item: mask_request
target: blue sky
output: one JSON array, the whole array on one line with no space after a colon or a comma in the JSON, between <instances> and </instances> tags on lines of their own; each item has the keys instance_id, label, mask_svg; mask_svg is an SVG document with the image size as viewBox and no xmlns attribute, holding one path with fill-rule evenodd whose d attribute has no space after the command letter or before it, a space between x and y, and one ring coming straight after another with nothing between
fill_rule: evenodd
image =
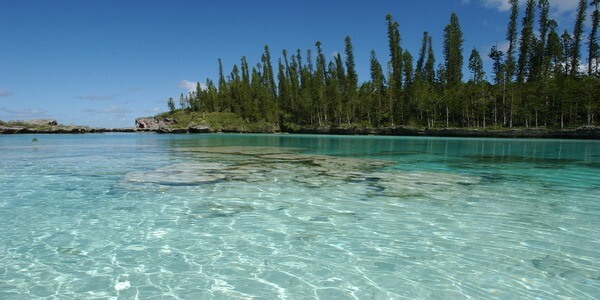
<instances>
[{"instance_id":1,"label":"blue sky","mask_svg":"<svg viewBox=\"0 0 600 300\"><path fill-rule=\"evenodd\" d=\"M485 59L486 69L491 65L486 55L493 44L503 47L508 17L508 0L423 0L415 1L393 0L312 0L308 1L268 0L241 1L227 0L214 1L170 0L119 1L115 0L0 0L0 121L39 118L55 118L59 123L107 127L132 127L136 117L153 115L167 110L167 99L187 92L186 86L197 81L204 82L208 77L216 80L218 71L217 59L222 58L226 73L245 55L252 66L259 62L264 45L269 44L275 66L283 48L289 51L312 49L316 41L321 41L328 58L338 51L343 53L345 35L352 38L360 81L369 80L369 52L374 48L382 64L389 60L385 17L389 12L399 24L403 47L417 57L423 31L429 31L433 38L437 64L442 62L443 29L453 11L457 13L464 33L464 55L466 60L472 48L477 48ZM566 28L570 33L578 0L550 0L553 17L559 22L560 32Z\"/></svg>"}]
</instances>

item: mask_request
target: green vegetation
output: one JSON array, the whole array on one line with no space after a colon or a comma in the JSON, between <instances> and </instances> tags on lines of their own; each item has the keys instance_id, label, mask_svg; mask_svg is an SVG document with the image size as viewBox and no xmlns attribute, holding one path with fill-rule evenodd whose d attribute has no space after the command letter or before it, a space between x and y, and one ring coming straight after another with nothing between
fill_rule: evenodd
<instances>
[{"instance_id":1,"label":"green vegetation","mask_svg":"<svg viewBox=\"0 0 600 300\"><path fill-rule=\"evenodd\" d=\"M398 24L390 14L386 16L389 51L389 61L382 64L374 50L370 56L370 80L360 83L356 72L352 41L346 36L344 56L338 54L327 62L319 41L315 43L315 49L289 53L284 49L274 68L269 47L265 46L259 65L250 67L245 56L225 75L220 58L218 84L208 78L202 88L199 83L195 92L180 96L178 109L172 97L168 100L169 112L160 116L175 119L178 127L205 125L216 131L270 131L306 128L377 128L390 126L496 128L530 127L557 128L572 128L584 125L599 125L598 114L600 110L600 48L598 44L599 0L580 0L572 35L566 31L561 35L557 34L558 22L549 18L550 5L548 0L527 0L524 13L519 24L519 0L510 0L511 10L506 37L508 48L505 53L495 46L486 55L493 60L492 74L486 75L483 69L482 55L474 48L468 57L468 75L463 77L463 34L458 16L452 12L448 25L444 29L442 63L437 66L433 48L433 37L427 32L423 33L422 44L415 64L412 54L401 47L401 37ZM591 27L584 26L587 8L591 10ZM587 44L587 60L581 57ZM591 28L589 34L584 32L584 28Z\"/></svg>"},{"instance_id":2,"label":"green vegetation","mask_svg":"<svg viewBox=\"0 0 600 300\"><path fill-rule=\"evenodd\" d=\"M204 112L184 110L177 110L161 114L157 117L162 118L168 118L176 120L176 124L171 126L172 129L200 126L208 126L212 131L219 132L276 132L280 130L277 125L263 120L259 121L250 121L242 119L239 115L229 112Z\"/></svg>"}]
</instances>

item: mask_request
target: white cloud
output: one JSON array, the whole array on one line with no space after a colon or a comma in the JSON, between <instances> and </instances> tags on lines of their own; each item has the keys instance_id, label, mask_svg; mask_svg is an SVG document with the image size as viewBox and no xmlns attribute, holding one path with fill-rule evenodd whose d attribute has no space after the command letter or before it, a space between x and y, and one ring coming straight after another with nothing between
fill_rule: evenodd
<instances>
[{"instance_id":1,"label":"white cloud","mask_svg":"<svg viewBox=\"0 0 600 300\"><path fill-rule=\"evenodd\" d=\"M588 67L589 65L587 59L584 59L580 64L578 68L578 71L582 74L588 74ZM594 67L597 63L597 62L594 58L592 61L592 72L594 72Z\"/></svg>"},{"instance_id":2,"label":"white cloud","mask_svg":"<svg viewBox=\"0 0 600 300\"><path fill-rule=\"evenodd\" d=\"M7 97L13 95L14 93L10 91L0 89L0 97Z\"/></svg>"},{"instance_id":3,"label":"white cloud","mask_svg":"<svg viewBox=\"0 0 600 300\"><path fill-rule=\"evenodd\" d=\"M183 89L187 90L189 93L197 91L196 90L196 89L198 82L194 82L187 80L183 80L178 83L177 87ZM200 83L200 87L201 89L205 89L206 88L204 84L202 83Z\"/></svg>"},{"instance_id":4,"label":"white cloud","mask_svg":"<svg viewBox=\"0 0 600 300\"><path fill-rule=\"evenodd\" d=\"M75 98L80 99L95 101L101 101L113 99L115 98L112 96L107 96L93 95L90 95L86 96L78 96Z\"/></svg>"}]
</instances>

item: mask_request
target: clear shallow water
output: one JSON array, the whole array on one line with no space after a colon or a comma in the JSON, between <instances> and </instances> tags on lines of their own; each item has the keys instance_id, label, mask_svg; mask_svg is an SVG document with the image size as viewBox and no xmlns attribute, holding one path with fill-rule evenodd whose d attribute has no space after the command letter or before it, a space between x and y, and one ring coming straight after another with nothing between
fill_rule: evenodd
<instances>
[{"instance_id":1,"label":"clear shallow water","mask_svg":"<svg viewBox=\"0 0 600 300\"><path fill-rule=\"evenodd\" d=\"M265 135L192 135L106 134L102 135L40 135L34 144L30 135L0 136L0 299L40 298L241 299L354 299L600 299L600 141L468 139Z\"/></svg>"}]
</instances>

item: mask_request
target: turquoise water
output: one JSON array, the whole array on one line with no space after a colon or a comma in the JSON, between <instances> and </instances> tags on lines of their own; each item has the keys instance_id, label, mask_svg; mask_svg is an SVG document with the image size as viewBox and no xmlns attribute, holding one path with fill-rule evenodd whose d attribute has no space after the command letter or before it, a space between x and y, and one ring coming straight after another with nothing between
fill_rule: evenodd
<instances>
[{"instance_id":1,"label":"turquoise water","mask_svg":"<svg viewBox=\"0 0 600 300\"><path fill-rule=\"evenodd\" d=\"M32 135L0 136L0 299L134 299L579 299L600 299L600 141L354 137L275 135L226 135L91 134L87 135L40 135L35 143Z\"/></svg>"}]
</instances>

